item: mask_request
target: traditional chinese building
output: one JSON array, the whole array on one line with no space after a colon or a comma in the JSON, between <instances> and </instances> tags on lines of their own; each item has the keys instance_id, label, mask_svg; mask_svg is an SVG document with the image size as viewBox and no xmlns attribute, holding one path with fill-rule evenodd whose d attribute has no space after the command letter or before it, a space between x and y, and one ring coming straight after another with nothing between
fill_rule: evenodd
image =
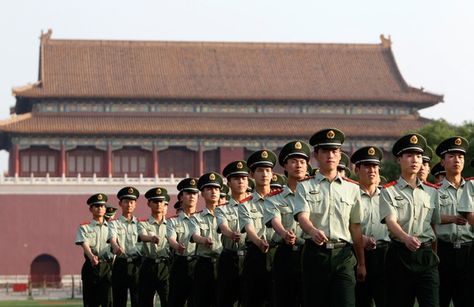
<instances>
[{"instance_id":1,"label":"traditional chinese building","mask_svg":"<svg viewBox=\"0 0 474 307\"><path fill-rule=\"evenodd\" d=\"M16 238L11 252L3 252L0 274L28 274L36 257L45 254L57 259L62 274L79 273L81 260L80 251L73 248L74 231L81 219L89 219L85 199L92 193L107 192L112 200L117 189L126 184L136 185L144 193L146 189L159 184L166 186L174 195L177 178L199 175L210 170L219 171L230 161L246 158L252 151L266 147L277 152L286 142L296 139L307 140L317 130L328 127L340 128L346 135L344 150L350 152L361 146L373 144L389 150L392 144L403 132L423 126L428 121L419 115L418 110L432 106L442 101L443 97L409 86L403 78L396 64L389 39L381 37L381 44L231 43L209 42L105 41L52 39L49 31L40 38L39 73L37 82L13 89L16 102L10 117L0 122L0 149L10 152L8 176L0 179L0 200L5 209L0 216L0 242ZM142 199L139 214L148 214Z\"/></svg>"}]
</instances>

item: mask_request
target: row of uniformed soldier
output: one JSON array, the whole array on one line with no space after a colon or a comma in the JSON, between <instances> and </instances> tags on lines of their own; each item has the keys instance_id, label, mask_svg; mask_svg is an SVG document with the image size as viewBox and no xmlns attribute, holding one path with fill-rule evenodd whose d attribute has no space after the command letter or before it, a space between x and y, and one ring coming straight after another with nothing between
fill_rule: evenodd
<instances>
[{"instance_id":1,"label":"row of uniformed soldier","mask_svg":"<svg viewBox=\"0 0 474 307\"><path fill-rule=\"evenodd\" d=\"M474 224L473 183L461 177L468 141L461 137L450 138L441 143L436 150L446 171L446 177L440 187L426 183L426 164L431 158L425 139L416 133L404 136L395 143L392 151L402 169L400 178L381 189L379 171L383 153L376 145L363 147L344 159L341 149L345 135L337 129L324 129L314 134L310 140L319 169L312 178L307 176L311 151L309 145L302 141L293 141L283 147L277 161L284 168L287 182L272 173L278 157L269 150L257 150L247 160L230 162L223 171L230 194L228 202L221 202L226 197L221 192L224 186L222 176L213 172L182 180L178 185L178 215L165 220L168 197L166 189L157 187L145 193L152 215L147 219L138 221L132 214L139 194L134 187L123 188L117 194L122 212L122 217L107 223L100 218L107 200L104 194L92 195L88 202L94 220L79 227L76 243L82 245L86 259L83 269L84 306L109 306L112 291L114 306L126 306L128 288L133 306L153 306L154 295L158 293L162 306L231 306L238 303L243 306L371 306L373 301L378 306L412 306L416 297L420 306L447 306L452 299L456 306L468 306L469 285L474 275L473 230L468 224ZM355 166L355 172L359 179L358 185L345 177L350 174L349 159ZM204 199L205 207L201 212L195 212L199 191ZM255 180L254 193L248 194L249 176ZM435 252L436 234L438 238L439 259Z\"/></svg>"}]
</instances>

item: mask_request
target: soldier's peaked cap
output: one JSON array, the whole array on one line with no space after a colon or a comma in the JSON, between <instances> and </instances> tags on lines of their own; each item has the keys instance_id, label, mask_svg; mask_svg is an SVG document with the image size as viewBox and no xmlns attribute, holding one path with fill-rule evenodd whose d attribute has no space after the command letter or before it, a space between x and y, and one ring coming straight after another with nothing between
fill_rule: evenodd
<instances>
[{"instance_id":1,"label":"soldier's peaked cap","mask_svg":"<svg viewBox=\"0 0 474 307\"><path fill-rule=\"evenodd\" d=\"M309 141L310 145L316 148L320 147L327 148L337 148L341 147L344 142L345 136L343 132L335 128L328 128L319 131L313 134Z\"/></svg>"},{"instance_id":2,"label":"soldier's peaked cap","mask_svg":"<svg viewBox=\"0 0 474 307\"><path fill-rule=\"evenodd\" d=\"M311 160L310 159L311 151L309 145L302 141L293 141L284 145L280 152L278 159L279 164L282 166L285 164L286 160L290 158L295 156L302 157L307 161Z\"/></svg>"},{"instance_id":3,"label":"soldier's peaked cap","mask_svg":"<svg viewBox=\"0 0 474 307\"><path fill-rule=\"evenodd\" d=\"M379 148L375 146L366 146L357 150L352 154L351 158L351 162L356 165L363 163L380 164L383 157L383 151Z\"/></svg>"},{"instance_id":4,"label":"soldier's peaked cap","mask_svg":"<svg viewBox=\"0 0 474 307\"><path fill-rule=\"evenodd\" d=\"M223 170L223 176L227 178L234 176L248 176L249 174L249 169L247 165L246 161L239 160L229 163Z\"/></svg>"},{"instance_id":5,"label":"soldier's peaked cap","mask_svg":"<svg viewBox=\"0 0 474 307\"><path fill-rule=\"evenodd\" d=\"M161 200L166 201L168 193L166 189L161 187L156 187L149 190L145 193L145 198L147 198L149 200Z\"/></svg>"},{"instance_id":6,"label":"soldier's peaked cap","mask_svg":"<svg viewBox=\"0 0 474 307\"><path fill-rule=\"evenodd\" d=\"M98 193L93 195L88 198L87 203L89 206L94 205L106 205L106 203L108 199L107 195L103 193Z\"/></svg>"},{"instance_id":7,"label":"soldier's peaked cap","mask_svg":"<svg viewBox=\"0 0 474 307\"><path fill-rule=\"evenodd\" d=\"M197 181L199 181L195 178L185 178L179 182L177 186L177 190L181 192L187 191L188 192L199 192L197 185Z\"/></svg>"},{"instance_id":8,"label":"soldier's peaked cap","mask_svg":"<svg viewBox=\"0 0 474 307\"><path fill-rule=\"evenodd\" d=\"M125 187L121 189L120 189L117 194L117 198L120 200L125 199L130 199L134 200L138 199L139 195L139 192L136 188L132 187Z\"/></svg>"},{"instance_id":9,"label":"soldier's peaked cap","mask_svg":"<svg viewBox=\"0 0 474 307\"><path fill-rule=\"evenodd\" d=\"M455 137L451 137L442 141L437 147L436 150L436 154L440 157L449 152L460 152L464 154L466 154L469 147L469 142L464 137L456 136Z\"/></svg>"},{"instance_id":10,"label":"soldier's peaked cap","mask_svg":"<svg viewBox=\"0 0 474 307\"><path fill-rule=\"evenodd\" d=\"M247 164L250 169L254 170L258 167L268 167L272 168L275 166L276 160L276 156L272 151L264 149L265 150L258 150L251 154L247 160Z\"/></svg>"},{"instance_id":11,"label":"soldier's peaked cap","mask_svg":"<svg viewBox=\"0 0 474 307\"><path fill-rule=\"evenodd\" d=\"M392 155L399 157L402 153L407 152L418 152L423 154L427 145L426 140L422 135L415 133L411 133L413 134L408 134L403 136L396 141L392 148Z\"/></svg>"},{"instance_id":12,"label":"soldier's peaked cap","mask_svg":"<svg viewBox=\"0 0 474 307\"><path fill-rule=\"evenodd\" d=\"M218 174L214 172L210 172L203 175L198 179L198 181L197 185L198 189L202 191L205 187L216 187L220 189L222 188L223 182L222 177Z\"/></svg>"}]
</instances>

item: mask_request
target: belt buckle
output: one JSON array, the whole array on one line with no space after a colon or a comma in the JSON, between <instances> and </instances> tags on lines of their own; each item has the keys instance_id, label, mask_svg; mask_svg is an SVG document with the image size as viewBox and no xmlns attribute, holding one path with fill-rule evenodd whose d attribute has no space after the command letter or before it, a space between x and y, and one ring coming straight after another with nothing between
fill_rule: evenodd
<instances>
[{"instance_id":1,"label":"belt buckle","mask_svg":"<svg viewBox=\"0 0 474 307\"><path fill-rule=\"evenodd\" d=\"M129 263L133 262L133 258L127 257L129 258L126 258L127 263Z\"/></svg>"},{"instance_id":2,"label":"belt buckle","mask_svg":"<svg viewBox=\"0 0 474 307\"><path fill-rule=\"evenodd\" d=\"M299 246L295 244L295 245L292 246L292 251L298 251L299 247Z\"/></svg>"},{"instance_id":3,"label":"belt buckle","mask_svg":"<svg viewBox=\"0 0 474 307\"><path fill-rule=\"evenodd\" d=\"M160 263L161 261L161 259L160 258L156 258L155 261L155 263Z\"/></svg>"},{"instance_id":4,"label":"belt buckle","mask_svg":"<svg viewBox=\"0 0 474 307\"><path fill-rule=\"evenodd\" d=\"M238 256L244 256L244 251L242 250L238 250L237 253Z\"/></svg>"},{"instance_id":5,"label":"belt buckle","mask_svg":"<svg viewBox=\"0 0 474 307\"><path fill-rule=\"evenodd\" d=\"M326 249L334 249L334 244L335 243L330 242L326 243Z\"/></svg>"},{"instance_id":6,"label":"belt buckle","mask_svg":"<svg viewBox=\"0 0 474 307\"><path fill-rule=\"evenodd\" d=\"M461 242L456 242L454 243L453 244L453 248L456 249L460 249L461 247Z\"/></svg>"}]
</instances>

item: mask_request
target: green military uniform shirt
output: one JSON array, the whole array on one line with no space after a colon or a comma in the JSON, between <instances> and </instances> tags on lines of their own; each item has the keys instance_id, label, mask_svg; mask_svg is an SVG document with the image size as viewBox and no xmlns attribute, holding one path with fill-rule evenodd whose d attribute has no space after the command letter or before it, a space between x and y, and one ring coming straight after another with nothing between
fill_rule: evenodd
<instances>
[{"instance_id":1,"label":"green military uniform shirt","mask_svg":"<svg viewBox=\"0 0 474 307\"><path fill-rule=\"evenodd\" d=\"M140 220L138 224L138 235L156 236L160 239L158 243L144 242L142 248L142 256L149 258L156 259L163 257L169 257L170 254L169 247L166 235L166 226L167 222L164 218L162 222L158 222L154 217L150 216L147 220Z\"/></svg>"},{"instance_id":2,"label":"green military uniform shirt","mask_svg":"<svg viewBox=\"0 0 474 307\"><path fill-rule=\"evenodd\" d=\"M265 198L261 196L255 191L252 195L248 200L240 204L238 208L239 220L241 231L244 232L245 230L245 225L252 224L258 237L264 239L268 242L270 242L272 238L274 232L273 228L268 228L264 226L263 219L263 204Z\"/></svg>"},{"instance_id":3,"label":"green military uniform shirt","mask_svg":"<svg viewBox=\"0 0 474 307\"><path fill-rule=\"evenodd\" d=\"M204 208L201 212L194 214L191 219L192 223L191 232L193 234L197 234L203 237L210 238L212 241L212 246L210 247L200 244L196 244L196 253L198 256L209 257L217 257L222 250L221 234L217 232L218 228L217 217L208 209Z\"/></svg>"},{"instance_id":4,"label":"green military uniform shirt","mask_svg":"<svg viewBox=\"0 0 474 307\"><path fill-rule=\"evenodd\" d=\"M463 178L459 188L457 188L451 184L447 178L444 178L440 187L438 188L436 201L438 202L440 214L449 215L458 215L458 208L460 205L460 199L466 182ZM469 242L474 240L474 234L471 230L471 226L469 224L463 225L456 225L454 222L449 224L444 224L436 225L436 234L439 239L445 242L457 243L458 242Z\"/></svg>"},{"instance_id":5,"label":"green military uniform shirt","mask_svg":"<svg viewBox=\"0 0 474 307\"><path fill-rule=\"evenodd\" d=\"M457 211L462 213L465 212L474 212L474 177L470 178L466 178L464 186L459 200L458 205Z\"/></svg>"},{"instance_id":6,"label":"green military uniform shirt","mask_svg":"<svg viewBox=\"0 0 474 307\"><path fill-rule=\"evenodd\" d=\"M192 256L195 254L195 250L196 244L191 241L191 234L192 236L191 229L192 225L191 216L188 216L185 212L181 212L178 216L169 220L166 226L167 236L169 238L175 238L178 243L182 243L185 247L185 252L181 255L186 256Z\"/></svg>"},{"instance_id":7,"label":"green military uniform shirt","mask_svg":"<svg viewBox=\"0 0 474 307\"><path fill-rule=\"evenodd\" d=\"M77 230L75 243L79 245L83 243L87 243L90 247L93 254L97 256L101 259L112 259L113 255L111 251L111 246L107 241L109 232L108 229L108 223L105 221L101 224L95 220L91 220L89 223L85 223L79 226Z\"/></svg>"},{"instance_id":8,"label":"green military uniform shirt","mask_svg":"<svg viewBox=\"0 0 474 307\"><path fill-rule=\"evenodd\" d=\"M279 193L266 198L264 202L264 215L263 220L266 225L270 224L273 218L279 218L281 221L283 227L287 230L291 230L296 236L297 240L296 244L300 245L304 244L303 233L302 229L300 227L298 222L294 219L293 215L295 199L295 194L288 186L284 186L282 191ZM278 233L274 232L273 236L272 241L276 243L285 243L281 237Z\"/></svg>"},{"instance_id":9,"label":"green military uniform shirt","mask_svg":"<svg viewBox=\"0 0 474 307\"><path fill-rule=\"evenodd\" d=\"M118 217L120 218L110 221L109 222L109 233L108 240L115 238L119 246L124 249L124 254L120 255L119 258L136 257L140 256L141 246L142 244L138 242L138 221L136 217L134 217L129 221L123 216Z\"/></svg>"},{"instance_id":10,"label":"green military uniform shirt","mask_svg":"<svg viewBox=\"0 0 474 307\"><path fill-rule=\"evenodd\" d=\"M365 190L360 189L361 195L362 215L361 228L364 235L374 238L375 241L390 241L388 230L386 225L381 223L379 202L380 198L380 190L378 187L375 193L372 197L364 191Z\"/></svg>"},{"instance_id":11,"label":"green military uniform shirt","mask_svg":"<svg viewBox=\"0 0 474 307\"><path fill-rule=\"evenodd\" d=\"M239 203L235 199L231 198L227 204L220 206L215 209L215 214L217 218L217 223L218 227L222 224L226 225L233 231L240 232L241 228L239 222L239 218L238 211ZM233 251L243 250L245 246L244 244L245 240L245 234L241 234L239 242L235 242L229 238L223 235L221 237L223 248Z\"/></svg>"},{"instance_id":12,"label":"green military uniform shirt","mask_svg":"<svg viewBox=\"0 0 474 307\"><path fill-rule=\"evenodd\" d=\"M337 241L341 240L352 243L351 235L349 229L349 224L353 223L356 224L361 222L362 214L359 186L338 175L332 182L326 179L321 173L317 173L314 177L298 182L296 190L294 217L303 212L309 213L309 218L313 225L324 232L330 241ZM306 233L302 236L306 239L311 239L310 235Z\"/></svg>"},{"instance_id":13,"label":"green military uniform shirt","mask_svg":"<svg viewBox=\"0 0 474 307\"><path fill-rule=\"evenodd\" d=\"M435 202L434 194L430 190L431 188L423 184L417 178L417 186L414 190L401 176L396 183L387 184L381 192L380 197L380 217L383 222L386 217L390 215L394 215L402 229L409 235L417 237L422 243L435 240L436 239L431 224L439 224L440 220L439 209Z\"/></svg>"}]
</instances>

